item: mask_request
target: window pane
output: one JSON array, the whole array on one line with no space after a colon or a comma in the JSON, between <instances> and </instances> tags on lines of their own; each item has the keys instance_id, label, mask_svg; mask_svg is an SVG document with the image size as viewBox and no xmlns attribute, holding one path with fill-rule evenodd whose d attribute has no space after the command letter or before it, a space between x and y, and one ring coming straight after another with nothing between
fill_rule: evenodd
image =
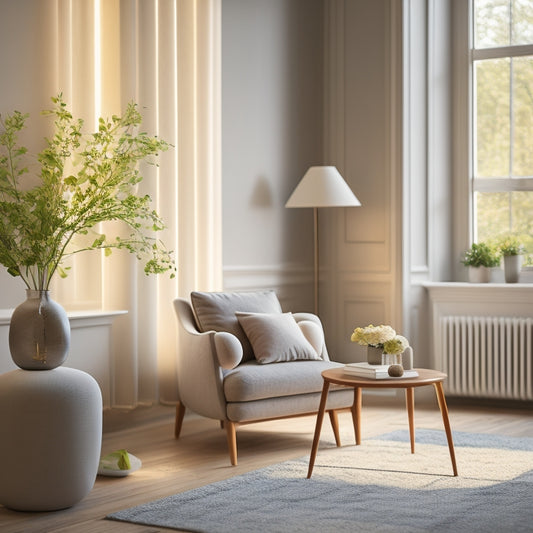
<instances>
[{"instance_id":1,"label":"window pane","mask_svg":"<svg viewBox=\"0 0 533 533\"><path fill-rule=\"evenodd\" d=\"M533 236L533 191L516 191L511 193L511 215L511 231L520 234L527 234Z\"/></svg>"},{"instance_id":2,"label":"window pane","mask_svg":"<svg viewBox=\"0 0 533 533\"><path fill-rule=\"evenodd\" d=\"M475 242L493 240L496 236L511 232L510 221L510 193L486 193L476 192L474 198L475 202L476 224L476 229Z\"/></svg>"},{"instance_id":3,"label":"window pane","mask_svg":"<svg viewBox=\"0 0 533 533\"><path fill-rule=\"evenodd\" d=\"M523 56L524 49L508 49L498 51L493 55L509 54L510 57L473 61L473 126L472 135L474 178L508 178L505 182L484 180L481 188L488 192L475 191L473 197L474 241L492 241L511 233L519 236L526 247L526 264L533 265L533 191L524 190L529 186L529 182L524 180L517 182L511 178L533 177L533 55ZM479 49L533 44L533 0L472 0L474 23L474 47ZM502 187L509 192L497 192L498 188Z\"/></svg>"},{"instance_id":4,"label":"window pane","mask_svg":"<svg viewBox=\"0 0 533 533\"><path fill-rule=\"evenodd\" d=\"M476 168L474 172L477 177L509 177L510 140L510 119L509 106L510 76L510 61L506 59L477 61L475 65L476 93L475 97L476 113L476 124L474 145L476 149Z\"/></svg>"},{"instance_id":5,"label":"window pane","mask_svg":"<svg viewBox=\"0 0 533 533\"><path fill-rule=\"evenodd\" d=\"M512 35L511 44L515 45L519 45L533 43L533 8L531 0L513 0L512 11Z\"/></svg>"},{"instance_id":6,"label":"window pane","mask_svg":"<svg viewBox=\"0 0 533 533\"><path fill-rule=\"evenodd\" d=\"M513 143L513 163L512 174L518 177L529 176L533 175L533 57L529 57L513 58Z\"/></svg>"},{"instance_id":7,"label":"window pane","mask_svg":"<svg viewBox=\"0 0 533 533\"><path fill-rule=\"evenodd\" d=\"M533 191L522 191L511 193L511 197L512 207L511 211L512 215L512 231L519 235L525 247L526 252L525 257L525 264L530 266L533 265Z\"/></svg>"},{"instance_id":8,"label":"window pane","mask_svg":"<svg viewBox=\"0 0 533 533\"><path fill-rule=\"evenodd\" d=\"M475 242L486 241L495 241L504 235L511 233L519 236L526 249L526 264L533 265L533 191L517 191L510 193L484 193L478 192L474 195L476 219L476 232L474 238Z\"/></svg>"},{"instance_id":9,"label":"window pane","mask_svg":"<svg viewBox=\"0 0 533 533\"><path fill-rule=\"evenodd\" d=\"M475 0L474 8L475 18L475 30L474 34L475 48L484 48L500 46L506 46L510 44L510 0Z\"/></svg>"}]
</instances>

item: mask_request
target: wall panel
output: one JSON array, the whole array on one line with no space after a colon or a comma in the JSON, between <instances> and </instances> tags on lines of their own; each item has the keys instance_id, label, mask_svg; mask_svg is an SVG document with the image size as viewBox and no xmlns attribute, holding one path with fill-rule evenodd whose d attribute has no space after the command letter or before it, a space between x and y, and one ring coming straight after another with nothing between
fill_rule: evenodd
<instances>
[{"instance_id":1,"label":"wall panel","mask_svg":"<svg viewBox=\"0 0 533 533\"><path fill-rule=\"evenodd\" d=\"M365 349L350 342L350 335L355 327L376 324L388 323L401 330L401 242L396 241L401 232L401 186L400 145L397 127L401 122L401 76L397 75L401 58L401 10L396 2L385 0L362 0L357 2L334 0L327 2L326 70L330 75L326 85L326 151L328 162L336 165L361 202L363 207L338 209L320 218L321 235L329 235L329 240L321 249L320 315L326 326L327 343L332 357L345 362L365 359Z\"/></svg>"}]
</instances>

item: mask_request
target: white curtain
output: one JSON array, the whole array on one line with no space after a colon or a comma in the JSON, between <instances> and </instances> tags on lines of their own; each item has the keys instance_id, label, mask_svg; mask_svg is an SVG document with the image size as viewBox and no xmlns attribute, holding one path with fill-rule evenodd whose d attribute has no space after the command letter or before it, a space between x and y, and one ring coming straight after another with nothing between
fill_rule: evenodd
<instances>
[{"instance_id":1,"label":"white curtain","mask_svg":"<svg viewBox=\"0 0 533 533\"><path fill-rule=\"evenodd\" d=\"M56 36L55 63L57 86L75 113L84 117L88 125L102 115L120 114L129 100L137 101L143 116L143 127L148 133L159 135L174 147L160 156L159 167L145 167L141 189L151 195L154 205L168 226L161 236L167 247L175 251L177 274L173 280L166 275L146 277L141 264L128 254L114 253L109 259L97 254L79 255L68 279L55 282L54 290L57 299L69 308L124 309L128 314L115 320L111 338L113 357L110 371L113 393L112 404L118 408L158 402L172 402L177 399L175 357L176 331L172 300L177 296L187 296L191 290L217 290L222 284L220 149L220 0L53 0L48 5L56 10L52 35Z\"/></svg>"}]
</instances>

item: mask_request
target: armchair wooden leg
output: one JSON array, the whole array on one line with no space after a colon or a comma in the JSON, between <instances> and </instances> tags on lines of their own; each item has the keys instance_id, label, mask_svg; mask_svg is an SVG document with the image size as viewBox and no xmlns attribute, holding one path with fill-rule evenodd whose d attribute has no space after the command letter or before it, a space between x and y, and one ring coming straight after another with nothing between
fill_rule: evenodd
<instances>
[{"instance_id":1,"label":"armchair wooden leg","mask_svg":"<svg viewBox=\"0 0 533 533\"><path fill-rule=\"evenodd\" d=\"M237 464L237 454L236 431L236 426L234 422L226 420L224 424L226 429L228 448L230 455L231 465L236 466Z\"/></svg>"},{"instance_id":2,"label":"armchair wooden leg","mask_svg":"<svg viewBox=\"0 0 533 533\"><path fill-rule=\"evenodd\" d=\"M175 430L174 434L176 439L179 438L180 432L181 432L182 424L185 413L186 408L185 407L181 402L178 402L176 406L175 426Z\"/></svg>"},{"instance_id":3,"label":"armchair wooden leg","mask_svg":"<svg viewBox=\"0 0 533 533\"><path fill-rule=\"evenodd\" d=\"M341 441L340 437L338 419L337 413L335 410L331 410L328 412L329 414L331 424L334 434L337 447L341 447Z\"/></svg>"}]
</instances>

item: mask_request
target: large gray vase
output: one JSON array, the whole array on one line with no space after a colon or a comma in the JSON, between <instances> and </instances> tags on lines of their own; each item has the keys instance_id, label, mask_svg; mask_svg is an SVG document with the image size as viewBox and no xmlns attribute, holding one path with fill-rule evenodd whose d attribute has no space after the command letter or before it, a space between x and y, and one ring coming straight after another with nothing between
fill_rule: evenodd
<instances>
[{"instance_id":1,"label":"large gray vase","mask_svg":"<svg viewBox=\"0 0 533 533\"><path fill-rule=\"evenodd\" d=\"M62 365L68 354L70 343L70 324L66 313L62 306L50 298L49 291L27 289L27 299L14 310L10 323L9 336L9 345L12 358L16 365L25 370L49 370Z\"/></svg>"},{"instance_id":2,"label":"large gray vase","mask_svg":"<svg viewBox=\"0 0 533 533\"><path fill-rule=\"evenodd\" d=\"M504 256L504 271L505 281L508 283L515 283L519 282L523 256L521 255L513 255L511 256Z\"/></svg>"}]
</instances>

